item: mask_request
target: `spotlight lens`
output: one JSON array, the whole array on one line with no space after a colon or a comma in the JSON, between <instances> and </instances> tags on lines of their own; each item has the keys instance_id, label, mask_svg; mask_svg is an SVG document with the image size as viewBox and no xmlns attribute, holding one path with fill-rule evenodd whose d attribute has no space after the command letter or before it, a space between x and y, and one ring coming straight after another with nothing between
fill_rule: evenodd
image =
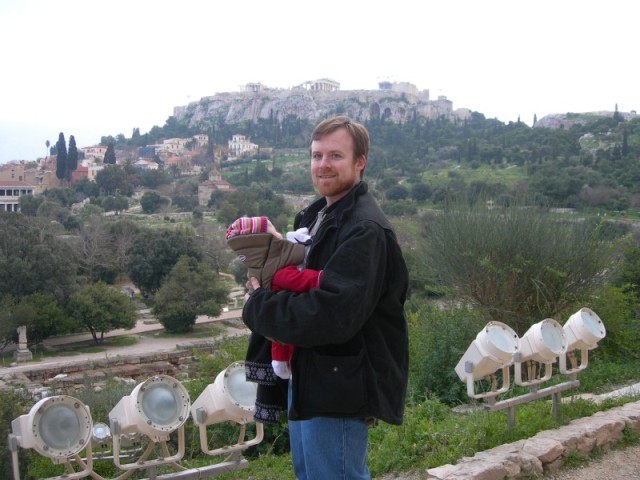
<instances>
[{"instance_id":1,"label":"spotlight lens","mask_svg":"<svg viewBox=\"0 0 640 480\"><path fill-rule=\"evenodd\" d=\"M561 333L561 327L554 323L548 322L543 322L541 326L541 333L544 345L555 354L561 354L564 350L563 343L563 339Z\"/></svg>"},{"instance_id":2,"label":"spotlight lens","mask_svg":"<svg viewBox=\"0 0 640 480\"><path fill-rule=\"evenodd\" d=\"M170 389L167 385L159 384L148 386L144 394L141 402L141 406L144 413L153 423L164 426L171 424L176 421L179 413L178 405L179 401L174 391Z\"/></svg>"},{"instance_id":3,"label":"spotlight lens","mask_svg":"<svg viewBox=\"0 0 640 480\"><path fill-rule=\"evenodd\" d=\"M109 438L111 434L110 429L106 424L102 423L95 423L93 429L93 436L95 440L103 440Z\"/></svg>"},{"instance_id":4,"label":"spotlight lens","mask_svg":"<svg viewBox=\"0 0 640 480\"><path fill-rule=\"evenodd\" d=\"M584 327L595 337L598 338L602 337L602 325L598 318L591 312L583 309L581 313L581 319L582 317Z\"/></svg>"},{"instance_id":5,"label":"spotlight lens","mask_svg":"<svg viewBox=\"0 0 640 480\"><path fill-rule=\"evenodd\" d=\"M46 445L53 449L61 451L70 450L84 441L83 434L83 429L78 414L71 405L62 403L52 406L44 411L39 423L39 434Z\"/></svg>"},{"instance_id":6,"label":"spotlight lens","mask_svg":"<svg viewBox=\"0 0 640 480\"><path fill-rule=\"evenodd\" d=\"M244 369L239 369L228 370L227 386L229 394L238 405L248 408L252 408L256 402L257 384L247 381Z\"/></svg>"},{"instance_id":7,"label":"spotlight lens","mask_svg":"<svg viewBox=\"0 0 640 480\"><path fill-rule=\"evenodd\" d=\"M514 341L514 335L509 332L500 325L494 324L490 324L486 331L489 342L496 348L502 352L514 353L513 352L516 345Z\"/></svg>"}]
</instances>

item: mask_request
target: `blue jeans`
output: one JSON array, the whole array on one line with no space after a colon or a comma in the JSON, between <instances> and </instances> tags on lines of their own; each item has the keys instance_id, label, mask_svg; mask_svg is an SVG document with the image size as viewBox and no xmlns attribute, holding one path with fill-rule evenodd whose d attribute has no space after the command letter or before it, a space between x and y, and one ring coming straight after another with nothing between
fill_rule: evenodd
<instances>
[{"instance_id":1,"label":"blue jeans","mask_svg":"<svg viewBox=\"0 0 640 480\"><path fill-rule=\"evenodd\" d=\"M295 421L289 420L289 431L292 461L295 475L298 480L370 480L370 475L367 466L368 430L364 420L360 418L339 418L318 417L308 420Z\"/></svg>"}]
</instances>

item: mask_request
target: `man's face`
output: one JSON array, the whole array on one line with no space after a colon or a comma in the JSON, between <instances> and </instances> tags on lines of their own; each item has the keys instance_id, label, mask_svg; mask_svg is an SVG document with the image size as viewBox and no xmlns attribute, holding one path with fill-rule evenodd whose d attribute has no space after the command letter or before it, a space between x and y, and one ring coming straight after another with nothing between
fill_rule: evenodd
<instances>
[{"instance_id":1,"label":"man's face","mask_svg":"<svg viewBox=\"0 0 640 480\"><path fill-rule=\"evenodd\" d=\"M317 192L326 198L328 206L333 204L344 196L360 181L361 173L365 166L367 160L364 156L354 159L354 141L345 128L340 128L326 135L318 140L311 141L311 174L314 186Z\"/></svg>"}]
</instances>

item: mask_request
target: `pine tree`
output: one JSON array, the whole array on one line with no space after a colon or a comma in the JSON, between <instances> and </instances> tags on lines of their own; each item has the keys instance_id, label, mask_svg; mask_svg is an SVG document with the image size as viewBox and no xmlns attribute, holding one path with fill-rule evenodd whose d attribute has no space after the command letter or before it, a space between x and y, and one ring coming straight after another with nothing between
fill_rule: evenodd
<instances>
[{"instance_id":1,"label":"pine tree","mask_svg":"<svg viewBox=\"0 0 640 480\"><path fill-rule=\"evenodd\" d=\"M629 154L628 133L626 126L625 126L623 130L623 135L621 151L622 156L625 157Z\"/></svg>"},{"instance_id":2,"label":"pine tree","mask_svg":"<svg viewBox=\"0 0 640 480\"><path fill-rule=\"evenodd\" d=\"M67 167L68 157L67 152L66 141L63 132L60 132L58 141L56 143L57 160L56 163L56 176L60 181L66 178Z\"/></svg>"},{"instance_id":3,"label":"pine tree","mask_svg":"<svg viewBox=\"0 0 640 480\"><path fill-rule=\"evenodd\" d=\"M113 143L109 143L109 144L105 153L105 154L103 162L106 164L116 164L116 160L114 144Z\"/></svg>"},{"instance_id":4,"label":"pine tree","mask_svg":"<svg viewBox=\"0 0 640 480\"><path fill-rule=\"evenodd\" d=\"M618 105L616 102L615 107L613 118L616 122L622 122L624 119L618 109Z\"/></svg>"},{"instance_id":5,"label":"pine tree","mask_svg":"<svg viewBox=\"0 0 640 480\"><path fill-rule=\"evenodd\" d=\"M78 153L75 139L73 135L70 136L67 162L66 175L67 180L71 180L72 172L76 170L78 165Z\"/></svg>"}]
</instances>

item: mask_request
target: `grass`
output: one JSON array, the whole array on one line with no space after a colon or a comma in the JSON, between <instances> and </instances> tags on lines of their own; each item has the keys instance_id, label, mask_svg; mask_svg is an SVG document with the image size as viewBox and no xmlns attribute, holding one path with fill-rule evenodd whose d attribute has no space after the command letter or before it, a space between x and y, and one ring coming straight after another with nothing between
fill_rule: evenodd
<instances>
[{"instance_id":1,"label":"grass","mask_svg":"<svg viewBox=\"0 0 640 480\"><path fill-rule=\"evenodd\" d=\"M448 163L442 168L432 168L425 170L422 174L422 178L423 182L434 187L447 185L455 177L463 179L467 184L476 181L481 181L492 184L501 183L510 187L515 186L518 182L527 179L527 173L525 168L514 165L499 167L483 165L477 168L472 168L466 164L463 164L454 166ZM449 176L454 174L454 177ZM455 172L450 174L449 172Z\"/></svg>"},{"instance_id":2,"label":"grass","mask_svg":"<svg viewBox=\"0 0 640 480\"><path fill-rule=\"evenodd\" d=\"M530 437L541 431L560 427L573 420L622 404L629 399L598 405L590 401L580 400L561 406L561 420L556 420L551 413L551 403L547 400L539 400L516 408L516 425L512 431L508 430L506 414L502 412L487 412L480 410L462 415L456 414L435 399L426 399L422 402L407 406L404 424L400 427L381 424L370 431L369 454L369 467L373 477L380 476L393 472L421 471L447 464L454 464L463 457L503 444ZM290 455L263 455L249 458L249 468L220 476L221 479L293 479L290 463ZM626 432L629 444L640 443L637 432ZM568 462L577 466L585 462L585 457L575 458L571 457Z\"/></svg>"},{"instance_id":3,"label":"grass","mask_svg":"<svg viewBox=\"0 0 640 480\"><path fill-rule=\"evenodd\" d=\"M112 348L122 347L134 345L139 342L137 336L120 335L122 336L109 337L105 338L102 344L97 344L92 340L65 346L52 350L44 350L40 347L32 348L33 358L35 362L43 358L66 357L75 356L84 354L105 352ZM3 365L13 361L13 352L5 352L1 356Z\"/></svg>"},{"instance_id":4,"label":"grass","mask_svg":"<svg viewBox=\"0 0 640 480\"><path fill-rule=\"evenodd\" d=\"M224 333L226 326L220 323L214 323L212 324L208 324L194 325L193 331L186 333L170 333L163 331L155 334L155 338L173 338L177 339L184 338L210 338L215 337Z\"/></svg>"}]
</instances>

